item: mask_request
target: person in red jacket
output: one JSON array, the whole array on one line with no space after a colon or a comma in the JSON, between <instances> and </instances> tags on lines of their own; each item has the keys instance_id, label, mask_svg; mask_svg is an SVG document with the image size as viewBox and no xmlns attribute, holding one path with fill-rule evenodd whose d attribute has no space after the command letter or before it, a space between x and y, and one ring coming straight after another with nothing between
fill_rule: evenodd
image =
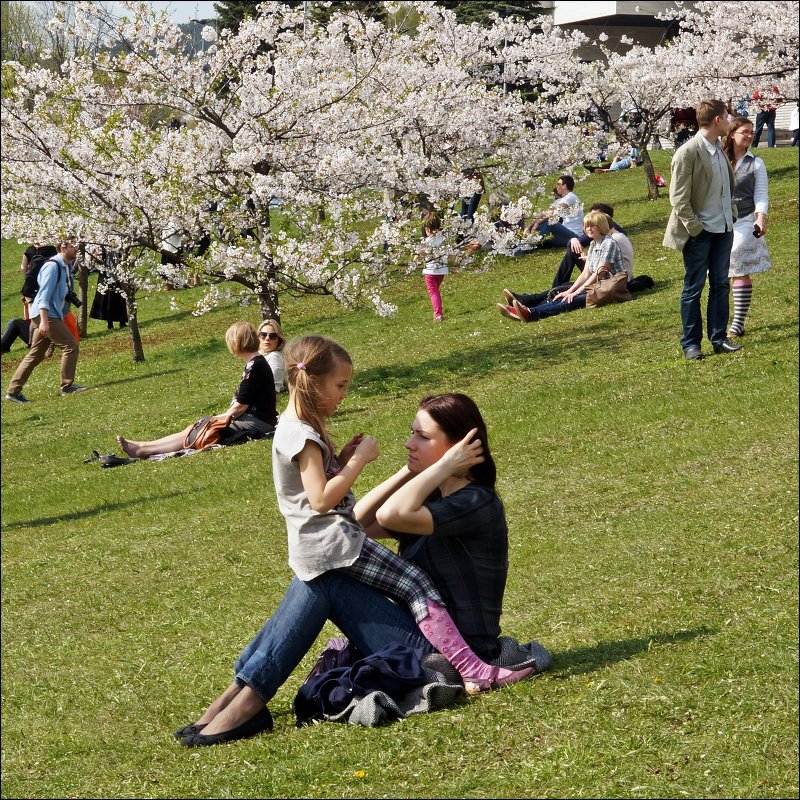
<instances>
[{"instance_id":1,"label":"person in red jacket","mask_svg":"<svg viewBox=\"0 0 800 800\"><path fill-rule=\"evenodd\" d=\"M762 131L766 123L767 129L768 147L772 148L776 146L776 140L775 121L777 108L784 100L778 87L773 87L754 92L752 98L759 108L756 119L755 135L751 147L758 147Z\"/></svg>"}]
</instances>

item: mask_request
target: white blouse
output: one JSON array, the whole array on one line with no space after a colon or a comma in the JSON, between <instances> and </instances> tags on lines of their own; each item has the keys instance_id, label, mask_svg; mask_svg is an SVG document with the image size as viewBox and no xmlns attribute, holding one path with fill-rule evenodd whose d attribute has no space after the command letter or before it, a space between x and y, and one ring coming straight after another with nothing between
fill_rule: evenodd
<instances>
[{"instance_id":1,"label":"white blouse","mask_svg":"<svg viewBox=\"0 0 800 800\"><path fill-rule=\"evenodd\" d=\"M266 360L272 371L274 379L276 392L280 392L284 390L285 386L285 368L283 354L279 351L273 351L267 354L261 353Z\"/></svg>"}]
</instances>

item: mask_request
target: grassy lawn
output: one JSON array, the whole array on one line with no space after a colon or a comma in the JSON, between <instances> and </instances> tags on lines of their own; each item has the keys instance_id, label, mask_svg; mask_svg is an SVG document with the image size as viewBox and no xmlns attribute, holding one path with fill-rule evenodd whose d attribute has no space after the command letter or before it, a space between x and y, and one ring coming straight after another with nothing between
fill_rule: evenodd
<instances>
[{"instance_id":1,"label":"grassy lawn","mask_svg":"<svg viewBox=\"0 0 800 800\"><path fill-rule=\"evenodd\" d=\"M760 150L770 172L770 249L775 269L757 277L744 351L690 363L681 358L678 304L683 272L680 254L661 248L669 199L647 202L643 176L636 171L594 175L576 188L584 203L610 202L634 242L637 273L651 274L657 287L628 303L524 325L501 319L494 308L503 288L534 292L548 287L561 254L553 250L501 261L485 273L449 275L442 287L446 321L435 326L421 276L390 292L401 309L394 320L343 311L328 299L286 300L283 317L288 336L319 331L348 347L356 367L353 388L333 426L340 442L360 429L378 435L384 453L355 486L362 493L402 463L402 444L421 395L458 389L475 397L488 421L510 527L511 567L502 622L505 633L540 641L554 653L554 669L543 677L386 727L367 730L332 724L295 729L291 700L315 657L310 655L269 705L276 720L273 734L194 752L178 747L170 732L193 719L230 682L233 659L278 604L289 578L285 529L274 498L269 443L254 443L161 463L145 462L110 470L82 462L94 450L118 452L114 434L145 440L176 431L201 415L225 410L242 368L223 343L226 326L241 318L258 323L256 308L222 307L198 319L188 311L196 289L173 293L184 311L170 311L168 292L141 298L140 315L146 362L133 364L126 333L91 320L76 376L91 392L60 398L57 358L39 366L25 388L30 405L2 404L2 797L798 797L798 150ZM19 314L20 245L2 243L2 321ZM19 342L2 361L3 392L24 349ZM656 169L668 178L670 153L655 152Z\"/></svg>"}]
</instances>

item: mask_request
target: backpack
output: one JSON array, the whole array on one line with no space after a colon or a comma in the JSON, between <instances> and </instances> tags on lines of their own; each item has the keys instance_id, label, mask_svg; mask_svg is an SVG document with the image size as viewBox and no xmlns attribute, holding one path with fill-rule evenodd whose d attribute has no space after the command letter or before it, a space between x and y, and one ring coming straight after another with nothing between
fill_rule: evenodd
<instances>
[{"instance_id":1,"label":"backpack","mask_svg":"<svg viewBox=\"0 0 800 800\"><path fill-rule=\"evenodd\" d=\"M631 292L638 292L654 288L655 284L654 280L649 275L641 274L628 281L628 290Z\"/></svg>"},{"instance_id":2,"label":"backpack","mask_svg":"<svg viewBox=\"0 0 800 800\"><path fill-rule=\"evenodd\" d=\"M32 301L39 289L38 278L39 273L44 264L54 260L52 256L48 256L37 254L30 259L21 290L22 296Z\"/></svg>"}]
</instances>

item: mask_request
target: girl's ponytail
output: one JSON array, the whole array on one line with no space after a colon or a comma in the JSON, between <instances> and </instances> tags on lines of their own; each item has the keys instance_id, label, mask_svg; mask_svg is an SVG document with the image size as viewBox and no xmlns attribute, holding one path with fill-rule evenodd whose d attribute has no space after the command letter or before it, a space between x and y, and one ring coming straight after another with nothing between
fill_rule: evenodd
<instances>
[{"instance_id":1,"label":"girl's ponytail","mask_svg":"<svg viewBox=\"0 0 800 800\"><path fill-rule=\"evenodd\" d=\"M316 430L333 454L334 447L326 428L326 416L323 412L318 380L330 374L342 363L352 366L352 359L346 350L330 338L316 335L305 335L292 340L285 348L284 355L287 383L294 396L295 406L298 417Z\"/></svg>"}]
</instances>

